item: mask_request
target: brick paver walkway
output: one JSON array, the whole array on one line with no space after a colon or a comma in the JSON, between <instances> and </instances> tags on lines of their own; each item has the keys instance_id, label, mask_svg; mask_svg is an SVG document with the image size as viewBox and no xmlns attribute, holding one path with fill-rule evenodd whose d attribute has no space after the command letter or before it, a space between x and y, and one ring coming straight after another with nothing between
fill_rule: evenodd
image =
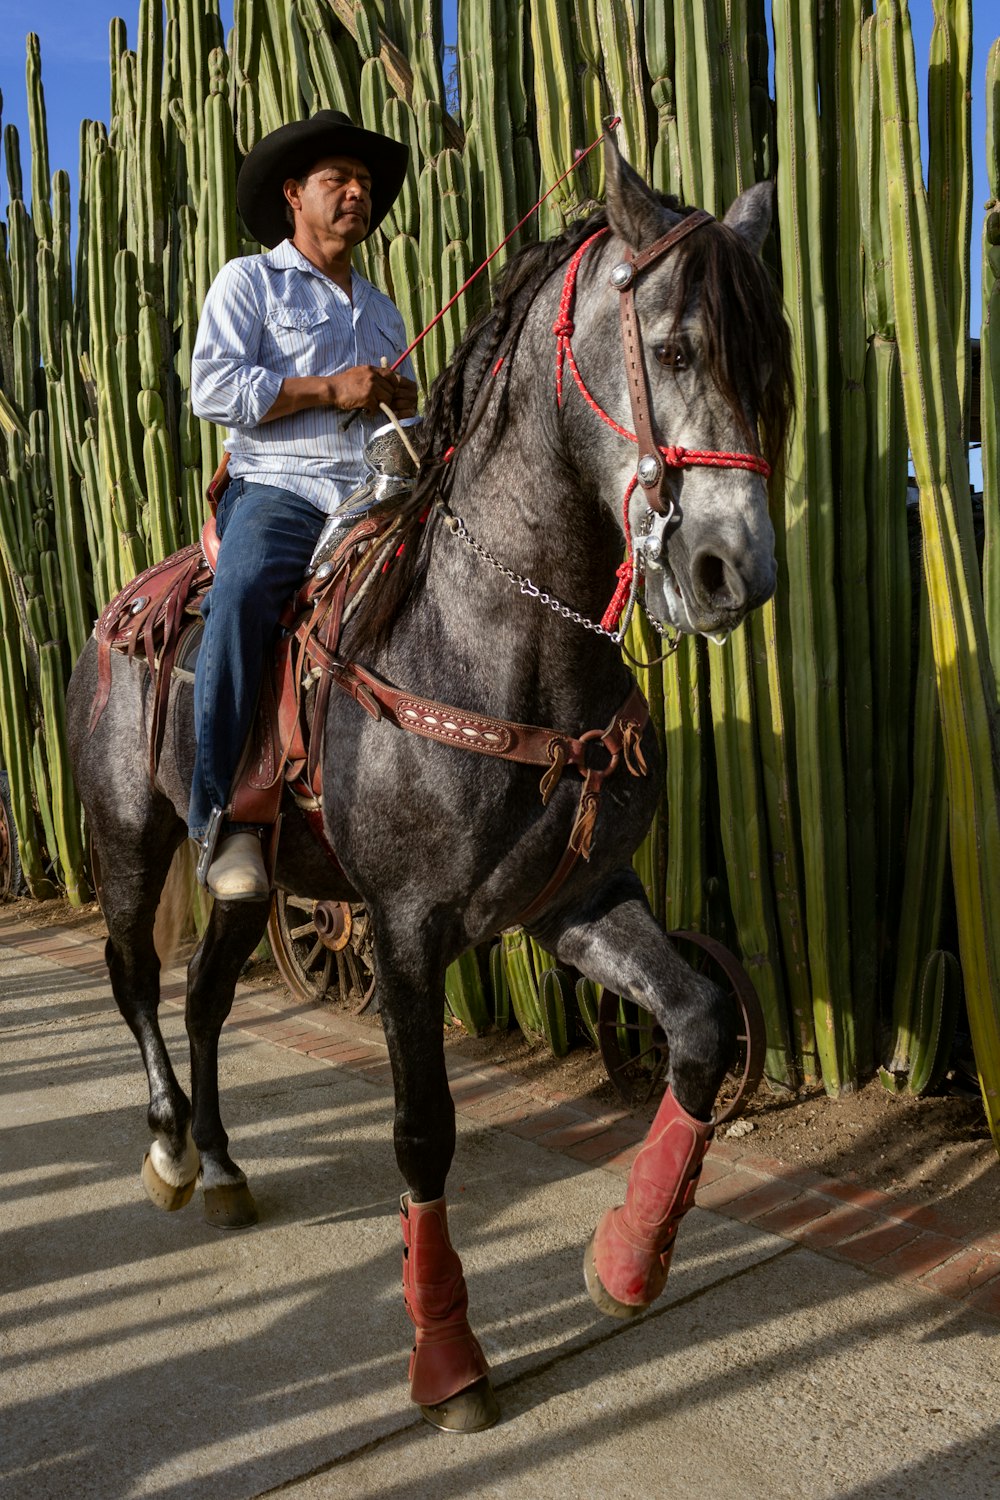
<instances>
[{"instance_id":1,"label":"brick paver walkway","mask_svg":"<svg viewBox=\"0 0 1000 1500\"><path fill-rule=\"evenodd\" d=\"M696 1201L701 1208L756 1226L824 1254L855 1263L876 1275L902 1280L1000 1319L1000 1231L972 1234L950 1221L946 1213L754 1153L735 1142L715 1140L706 1159ZM529 1139L572 1160L626 1176L648 1125L620 1110L599 1107L537 1086L494 1064L473 1065L451 1057L448 1070L457 1113L473 1121ZM243 1033L343 1069L382 1087L392 1087L387 1049L379 1036L359 1037L358 1028L322 1006L305 1004L281 990L236 1000L227 1024ZM23 952L91 976L103 966L103 943L53 925L39 931L0 913L0 941ZM163 1004L183 1009L183 978L167 974L163 987Z\"/></svg>"}]
</instances>

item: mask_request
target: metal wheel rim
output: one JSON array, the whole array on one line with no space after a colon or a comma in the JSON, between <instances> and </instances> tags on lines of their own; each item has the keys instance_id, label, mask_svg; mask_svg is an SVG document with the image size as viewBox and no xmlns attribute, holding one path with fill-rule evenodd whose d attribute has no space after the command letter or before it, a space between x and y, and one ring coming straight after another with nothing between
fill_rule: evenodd
<instances>
[{"instance_id":1,"label":"metal wheel rim","mask_svg":"<svg viewBox=\"0 0 1000 1500\"><path fill-rule=\"evenodd\" d=\"M292 993L307 1001L346 1004L358 1015L366 1010L374 998L375 982L371 959L370 923L366 907L361 903L350 904L350 941L338 950L326 945L318 932L314 915L321 902L279 891L275 895L268 923L268 935L273 956L282 978Z\"/></svg>"},{"instance_id":2,"label":"metal wheel rim","mask_svg":"<svg viewBox=\"0 0 1000 1500\"><path fill-rule=\"evenodd\" d=\"M738 1117L759 1085L763 1074L766 1045L764 1020L756 990L741 963L723 944L704 934L693 932L670 932L670 939L680 946L692 944L723 977L739 1013L736 1061L721 1085L714 1116L717 1125ZM626 1106L635 1109L646 1103L663 1081L669 1058L666 1036L653 1016L633 1002L624 1022L620 1015L621 997L607 990L602 994L598 1015L598 1032L601 1055L611 1080ZM715 971L711 976L720 982L720 974Z\"/></svg>"}]
</instances>

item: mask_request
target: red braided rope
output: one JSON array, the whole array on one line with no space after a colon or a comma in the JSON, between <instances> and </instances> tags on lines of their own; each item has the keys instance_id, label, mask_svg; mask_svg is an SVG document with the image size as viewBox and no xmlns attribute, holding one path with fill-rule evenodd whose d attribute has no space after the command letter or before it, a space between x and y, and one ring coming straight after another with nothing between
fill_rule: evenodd
<instances>
[{"instance_id":1,"label":"red braided rope","mask_svg":"<svg viewBox=\"0 0 1000 1500\"><path fill-rule=\"evenodd\" d=\"M637 485L637 476L633 476L626 489L623 505L624 532L626 540L626 558L616 571L617 583L615 592L600 622L603 629L612 631L617 624L631 592L634 568L629 510L632 495Z\"/></svg>"},{"instance_id":2,"label":"red braided rope","mask_svg":"<svg viewBox=\"0 0 1000 1500\"><path fill-rule=\"evenodd\" d=\"M588 248L610 231L606 228L596 232L580 245L568 265L560 299L558 315L551 329L556 337L556 384L557 406L562 408L564 363L568 363L576 385L587 405L601 420L620 436L633 443L638 441L636 435L614 420L600 405L589 391L577 366L570 341L575 330L572 313L580 264ZM763 458L749 453L706 450L692 450L673 445L660 445L659 449L667 466L676 468L700 466L746 469L770 478L771 467Z\"/></svg>"}]
</instances>

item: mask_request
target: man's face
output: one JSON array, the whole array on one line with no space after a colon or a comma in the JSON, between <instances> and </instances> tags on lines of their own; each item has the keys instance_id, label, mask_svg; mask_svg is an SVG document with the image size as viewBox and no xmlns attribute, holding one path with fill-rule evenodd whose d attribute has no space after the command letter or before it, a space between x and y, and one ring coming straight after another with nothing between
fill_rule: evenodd
<instances>
[{"instance_id":1,"label":"man's face","mask_svg":"<svg viewBox=\"0 0 1000 1500\"><path fill-rule=\"evenodd\" d=\"M285 194L296 215L296 233L301 227L315 235L340 238L352 247L367 236L371 212L371 174L363 163L353 157L329 156L316 163L303 180L289 179L284 184Z\"/></svg>"}]
</instances>

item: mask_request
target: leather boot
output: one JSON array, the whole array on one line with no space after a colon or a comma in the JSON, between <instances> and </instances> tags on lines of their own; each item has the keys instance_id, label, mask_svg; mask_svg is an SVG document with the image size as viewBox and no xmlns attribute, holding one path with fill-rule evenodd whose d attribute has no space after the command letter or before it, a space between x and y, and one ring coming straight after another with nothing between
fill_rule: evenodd
<instances>
[{"instance_id":1,"label":"leather boot","mask_svg":"<svg viewBox=\"0 0 1000 1500\"><path fill-rule=\"evenodd\" d=\"M246 901L266 899L271 891L262 856L260 840L256 833L241 832L231 834L221 839L206 877L206 886L215 899L227 901Z\"/></svg>"},{"instance_id":2,"label":"leather boot","mask_svg":"<svg viewBox=\"0 0 1000 1500\"><path fill-rule=\"evenodd\" d=\"M404 1242L403 1263L403 1286L406 1309L416 1330L416 1341L410 1358L409 1373L412 1401L434 1408L488 1375L488 1364L467 1320L468 1296L460 1259L450 1243L445 1198L425 1203L414 1203L407 1194L400 1199L400 1218Z\"/></svg>"},{"instance_id":3,"label":"leather boot","mask_svg":"<svg viewBox=\"0 0 1000 1500\"><path fill-rule=\"evenodd\" d=\"M697 1120L683 1109L668 1087L644 1143L631 1167L624 1206L607 1211L600 1221L588 1251L586 1263L587 1285L596 1304L616 1316L628 1317L648 1306L661 1292L666 1282L678 1224L693 1202L702 1162L713 1135L714 1123ZM594 1288L590 1272L595 1272L600 1286ZM599 1297L602 1290L616 1307Z\"/></svg>"}]
</instances>

